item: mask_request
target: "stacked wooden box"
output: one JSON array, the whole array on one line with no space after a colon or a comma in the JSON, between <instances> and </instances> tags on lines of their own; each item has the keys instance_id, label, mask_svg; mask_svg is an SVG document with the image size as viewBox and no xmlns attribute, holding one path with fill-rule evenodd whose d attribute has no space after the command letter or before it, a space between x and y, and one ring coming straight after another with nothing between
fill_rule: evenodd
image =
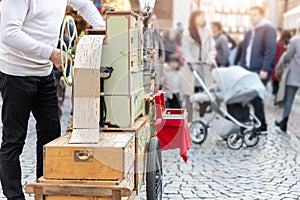
<instances>
[{"instance_id":1,"label":"stacked wooden box","mask_svg":"<svg viewBox=\"0 0 300 200\"><path fill-rule=\"evenodd\" d=\"M44 178L49 179L63 179L102 180L123 180L129 172L134 173L133 164L135 160L135 135L129 131L123 134L109 133L103 133L99 134L99 143L95 144L69 144L70 134L64 136L44 146L45 153L44 170Z\"/></svg>"},{"instance_id":2,"label":"stacked wooden box","mask_svg":"<svg viewBox=\"0 0 300 200\"><path fill-rule=\"evenodd\" d=\"M44 177L40 178L37 184L28 185L25 190L29 193L34 193L37 200L40 193L41 199L54 200L84 200L93 199L102 200L121 199L122 196L128 197L132 194L135 184L135 154L136 148L135 133L129 131L121 134L119 132L99 133L99 143L95 144L70 144L71 133L63 136L51 142L44 147ZM113 198L115 192L121 196Z\"/></svg>"},{"instance_id":3,"label":"stacked wooden box","mask_svg":"<svg viewBox=\"0 0 300 200\"><path fill-rule=\"evenodd\" d=\"M143 35L142 22L139 16L132 12L107 12L107 19L106 43L103 47L102 58L102 66L109 66L114 68L114 72L110 78L105 80L105 85L104 89L105 95L105 100L107 108L107 122L120 127L132 127L135 120L141 115L144 110L144 94L145 96L143 85L143 53L142 49L143 41Z\"/></svg>"}]
</instances>

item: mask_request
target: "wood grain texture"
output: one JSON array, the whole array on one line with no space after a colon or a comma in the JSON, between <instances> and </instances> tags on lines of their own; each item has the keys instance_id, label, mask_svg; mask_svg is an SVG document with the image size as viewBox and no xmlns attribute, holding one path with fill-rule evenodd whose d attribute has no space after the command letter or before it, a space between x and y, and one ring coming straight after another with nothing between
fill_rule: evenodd
<instances>
[{"instance_id":1,"label":"wood grain texture","mask_svg":"<svg viewBox=\"0 0 300 200\"><path fill-rule=\"evenodd\" d=\"M42 190L42 194L45 196L46 195L66 195L87 196L108 197L112 197L113 193L113 191L119 191L121 192L121 196L130 196L132 192L132 190L118 186L110 186L92 185L88 185L66 184L62 184L58 185L48 184L34 183L36 184L28 184L25 188L26 192L30 194L35 194L35 191L37 188Z\"/></svg>"},{"instance_id":2,"label":"wood grain texture","mask_svg":"<svg viewBox=\"0 0 300 200\"><path fill-rule=\"evenodd\" d=\"M76 179L99 180L120 180L125 178L129 171L130 171L135 159L135 133L128 133L122 134L117 134L111 133L103 134L99 133L99 143L95 144L69 144L70 134L64 136L44 146L45 157L44 158L44 177L47 179Z\"/></svg>"}]
</instances>

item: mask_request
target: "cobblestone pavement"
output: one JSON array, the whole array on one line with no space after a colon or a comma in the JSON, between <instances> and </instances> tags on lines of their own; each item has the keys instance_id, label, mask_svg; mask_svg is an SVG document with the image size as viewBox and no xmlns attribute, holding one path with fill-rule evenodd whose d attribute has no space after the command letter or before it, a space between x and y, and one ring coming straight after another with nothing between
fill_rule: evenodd
<instances>
[{"instance_id":1,"label":"cobblestone pavement","mask_svg":"<svg viewBox=\"0 0 300 200\"><path fill-rule=\"evenodd\" d=\"M215 128L210 129L207 141L201 146L194 144L189 153L189 160L186 165L179 157L179 151L176 150L163 152L164 186L164 190L163 199L173 200L186 199L218 199L222 200L227 199L300 199L300 141L298 137L300 138L300 112L294 109L290 125L290 131L288 134L280 133L277 129L272 126L274 119L280 116L281 110L275 109L269 99L267 103L268 120L270 125L270 134L267 136L261 136L259 144L254 148L246 148L236 151L231 150L227 147L226 143L217 136ZM34 181L35 179L35 163L34 158L35 135L34 120L30 119L29 132L24 152L21 158L23 170L23 184ZM63 122L64 128L69 115L69 99L67 99L65 105ZM143 190L137 199L143 200L145 196L145 190ZM5 199L3 195L0 186L0 200ZM26 196L28 200L33 200L33 197ZM299 101L295 108L300 108ZM221 124L220 120L213 124Z\"/></svg>"}]
</instances>

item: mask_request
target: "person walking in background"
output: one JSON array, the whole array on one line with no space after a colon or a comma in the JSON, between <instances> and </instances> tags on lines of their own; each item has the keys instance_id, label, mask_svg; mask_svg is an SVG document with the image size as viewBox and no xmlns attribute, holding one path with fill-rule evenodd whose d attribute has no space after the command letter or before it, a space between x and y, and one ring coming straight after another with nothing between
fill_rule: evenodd
<instances>
[{"instance_id":1,"label":"person walking in background","mask_svg":"<svg viewBox=\"0 0 300 200\"><path fill-rule=\"evenodd\" d=\"M177 52L176 45L177 45L176 42L176 33L173 31L167 30L163 32L163 41L165 53L165 61L169 61L168 60L171 55L176 53Z\"/></svg>"},{"instance_id":2,"label":"person walking in background","mask_svg":"<svg viewBox=\"0 0 300 200\"><path fill-rule=\"evenodd\" d=\"M144 19L143 24L144 24L144 45L152 45L151 49L152 48L153 48L159 52L155 52L155 56L157 57L157 61L156 59L157 64L156 73L157 73L156 78L156 89L160 89L161 87L161 79L163 75L163 66L165 62L165 53L163 41L160 35L159 30L158 18L157 17L154 13L147 13L147 14ZM150 55L154 52L150 52L146 49L149 47L144 46L144 69L149 69L152 67L146 55ZM149 37L146 37L145 35L150 34L150 31L152 36L152 41L148 41ZM148 31L148 27L151 25L152 29Z\"/></svg>"},{"instance_id":3,"label":"person walking in background","mask_svg":"<svg viewBox=\"0 0 300 200\"><path fill-rule=\"evenodd\" d=\"M275 125L279 127L284 132L286 132L290 113L291 113L291 109L295 98L295 96L300 86L300 17L297 21L297 34L293 37L291 39L287 48L286 52L283 56L283 62L288 63L289 70L286 81L285 97L284 102L284 110L282 115L282 119L279 121L275 121Z\"/></svg>"},{"instance_id":4,"label":"person walking in background","mask_svg":"<svg viewBox=\"0 0 300 200\"><path fill-rule=\"evenodd\" d=\"M277 65L282 55L286 50L286 48L288 44L290 39L291 39L291 35L290 31L285 30L280 34L280 38L277 43L276 48L276 56L274 66L278 66ZM275 75L276 68L273 68L272 73L272 93L274 100L274 104L276 104L276 100L279 88L279 84L280 80L277 79Z\"/></svg>"},{"instance_id":5,"label":"person walking in background","mask_svg":"<svg viewBox=\"0 0 300 200\"><path fill-rule=\"evenodd\" d=\"M212 64L215 62L216 52L215 47L215 43L211 32L206 26L205 16L204 12L200 11L194 11L190 17L188 30L183 33L182 44L182 48L183 56L186 60L186 64L183 68L183 77L181 85L181 95L185 100L186 104L186 108L188 112L188 121L192 123L193 117L193 108L189 98L191 95L202 90L199 82L195 80L195 78L188 64L192 64L193 66L197 68L198 73L203 77L208 85L213 83L210 73L212 68L209 66L198 65L200 61Z\"/></svg>"},{"instance_id":6,"label":"person walking in background","mask_svg":"<svg viewBox=\"0 0 300 200\"><path fill-rule=\"evenodd\" d=\"M179 21L176 25L175 31L178 33L182 33L184 31L184 27L182 23L180 22Z\"/></svg>"},{"instance_id":7,"label":"person walking in background","mask_svg":"<svg viewBox=\"0 0 300 200\"><path fill-rule=\"evenodd\" d=\"M179 57L181 64L184 65L185 61L183 56L182 47L181 48L182 44L182 38L183 34L182 32L178 33L177 31L175 42L176 40L176 50L177 54Z\"/></svg>"},{"instance_id":8,"label":"person walking in background","mask_svg":"<svg viewBox=\"0 0 300 200\"><path fill-rule=\"evenodd\" d=\"M266 85L268 82L270 74L273 68L276 54L276 30L264 17L264 12L263 8L256 6L251 8L249 13L252 26L251 30L245 34L245 38L243 44L242 56L241 61L241 66L251 71L258 73L263 83ZM256 97L252 102L254 108L255 114L258 117L262 124L260 131L261 134L267 134L268 132L267 125L265 117L264 104L262 98Z\"/></svg>"},{"instance_id":9,"label":"person walking in background","mask_svg":"<svg viewBox=\"0 0 300 200\"><path fill-rule=\"evenodd\" d=\"M279 41L282 35L283 31L283 29L281 27L277 27L276 31L277 37L277 41Z\"/></svg>"},{"instance_id":10,"label":"person walking in background","mask_svg":"<svg viewBox=\"0 0 300 200\"><path fill-rule=\"evenodd\" d=\"M243 49L243 39L238 45L236 55L235 56L234 65L240 65L241 64L241 60Z\"/></svg>"},{"instance_id":11,"label":"person walking in background","mask_svg":"<svg viewBox=\"0 0 300 200\"><path fill-rule=\"evenodd\" d=\"M180 97L180 86L182 75L182 68L179 57L175 54L171 54L168 58L167 62L164 67L164 75L162 79L162 84L163 88L166 92L166 96L169 109L170 108L181 108Z\"/></svg>"},{"instance_id":12,"label":"person walking in background","mask_svg":"<svg viewBox=\"0 0 300 200\"><path fill-rule=\"evenodd\" d=\"M222 24L219 22L212 22L211 26L215 41L215 47L217 51L217 62L219 67L228 67L229 65L229 58L230 54L229 43L227 36L223 33Z\"/></svg>"}]
</instances>

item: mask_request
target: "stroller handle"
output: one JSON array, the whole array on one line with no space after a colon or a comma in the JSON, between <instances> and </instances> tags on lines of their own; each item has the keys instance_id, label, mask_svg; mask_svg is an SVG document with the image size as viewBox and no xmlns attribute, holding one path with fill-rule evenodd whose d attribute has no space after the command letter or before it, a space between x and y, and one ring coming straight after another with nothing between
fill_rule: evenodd
<instances>
[{"instance_id":1,"label":"stroller handle","mask_svg":"<svg viewBox=\"0 0 300 200\"><path fill-rule=\"evenodd\" d=\"M189 63L188 64L188 65L195 77L199 82L202 87L209 97L209 100L210 98L211 102L215 102L216 101L216 97L213 96L210 91L208 87L204 81L204 80L199 74L195 68L195 66L193 64ZM199 61L199 64L202 64L206 62Z\"/></svg>"}]
</instances>

